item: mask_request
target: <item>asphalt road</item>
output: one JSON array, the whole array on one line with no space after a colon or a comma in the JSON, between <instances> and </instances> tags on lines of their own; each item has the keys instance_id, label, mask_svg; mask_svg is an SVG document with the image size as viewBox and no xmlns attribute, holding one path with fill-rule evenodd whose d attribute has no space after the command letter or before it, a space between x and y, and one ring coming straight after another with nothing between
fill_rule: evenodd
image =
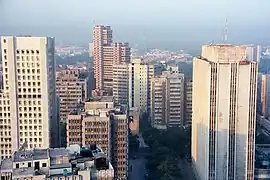
<instances>
[{"instance_id":1,"label":"asphalt road","mask_svg":"<svg viewBox=\"0 0 270 180\"><path fill-rule=\"evenodd\" d=\"M130 167L130 178L128 179L133 180L143 180L145 179L146 169L145 167L146 161L144 158L145 157L138 157L135 159L130 159L130 166L132 166L132 171Z\"/></svg>"}]
</instances>

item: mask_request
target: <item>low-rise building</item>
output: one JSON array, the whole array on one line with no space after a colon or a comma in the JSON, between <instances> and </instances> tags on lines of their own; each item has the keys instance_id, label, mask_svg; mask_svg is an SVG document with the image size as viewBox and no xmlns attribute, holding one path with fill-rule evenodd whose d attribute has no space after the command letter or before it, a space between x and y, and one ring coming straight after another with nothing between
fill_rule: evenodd
<instances>
[{"instance_id":1,"label":"low-rise building","mask_svg":"<svg viewBox=\"0 0 270 180\"><path fill-rule=\"evenodd\" d=\"M13 180L26 179L44 180L45 179L56 180L60 180L64 179L69 180L82 180L86 179L95 180L114 180L114 170L111 164L103 152L101 148L94 144L87 147L81 147L78 145L72 145L67 148L42 149L24 150L20 149L20 150L13 153L12 159L5 159L1 161L0 168L0 173L1 179Z\"/></svg>"}]
</instances>

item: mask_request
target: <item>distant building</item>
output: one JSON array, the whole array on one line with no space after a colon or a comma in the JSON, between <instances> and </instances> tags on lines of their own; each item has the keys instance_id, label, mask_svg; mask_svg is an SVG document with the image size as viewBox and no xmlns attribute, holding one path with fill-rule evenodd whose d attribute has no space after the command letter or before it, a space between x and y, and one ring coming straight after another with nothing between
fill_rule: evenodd
<instances>
[{"instance_id":1,"label":"distant building","mask_svg":"<svg viewBox=\"0 0 270 180\"><path fill-rule=\"evenodd\" d=\"M56 87L57 95L59 96L60 100L60 120L62 121L66 121L68 115L72 110L76 109L78 103L85 100L87 98L88 86L88 77L81 77L81 75L80 70L74 69L61 69L56 72Z\"/></svg>"},{"instance_id":2,"label":"distant building","mask_svg":"<svg viewBox=\"0 0 270 180\"><path fill-rule=\"evenodd\" d=\"M112 36L112 31L110 26L108 26L98 25L93 28L93 37L92 50L94 65L94 75L96 82L96 86L97 90L103 90L107 92L108 94L112 94L113 78L112 80L113 74L113 66L122 62L126 62L129 63L131 54L129 44L127 43L113 43Z\"/></svg>"},{"instance_id":3,"label":"distant building","mask_svg":"<svg viewBox=\"0 0 270 180\"><path fill-rule=\"evenodd\" d=\"M224 179L254 180L255 146L256 103L257 73L257 61L247 61L246 46L218 45L206 45L202 47L202 56L193 59L193 65L192 119L192 158L196 173L200 180L204 180L215 179L219 180Z\"/></svg>"},{"instance_id":4,"label":"distant building","mask_svg":"<svg viewBox=\"0 0 270 180\"><path fill-rule=\"evenodd\" d=\"M247 60L251 61L255 61L259 63L261 58L261 52L262 54L261 50L261 46L257 46L251 45L252 46L247 46Z\"/></svg>"},{"instance_id":5,"label":"distant building","mask_svg":"<svg viewBox=\"0 0 270 180\"><path fill-rule=\"evenodd\" d=\"M270 74L263 74L261 77L261 110L262 114L265 118L269 118L270 114Z\"/></svg>"},{"instance_id":6,"label":"distant building","mask_svg":"<svg viewBox=\"0 0 270 180\"><path fill-rule=\"evenodd\" d=\"M128 99L129 85L129 64L127 63L120 63L122 64L115 65L113 69L113 95L115 98L115 102L118 104L128 104L129 98Z\"/></svg>"},{"instance_id":7,"label":"distant building","mask_svg":"<svg viewBox=\"0 0 270 180\"><path fill-rule=\"evenodd\" d=\"M185 109L184 112L185 112L184 119L185 123L191 123L192 119L192 78L185 78L185 92L184 109Z\"/></svg>"},{"instance_id":8,"label":"distant building","mask_svg":"<svg viewBox=\"0 0 270 180\"><path fill-rule=\"evenodd\" d=\"M119 107L115 105L114 98L111 96L105 96L93 98L85 102L82 106L75 110L68 116L67 127L67 145L76 144L80 144L84 146L94 143L99 145L112 163L114 167L116 177L120 179L127 179L128 175L128 113L126 107Z\"/></svg>"},{"instance_id":9,"label":"distant building","mask_svg":"<svg viewBox=\"0 0 270 180\"><path fill-rule=\"evenodd\" d=\"M65 179L99 179L114 180L114 170L111 164L103 152L101 148L94 144L91 145L82 148L78 145L73 145L66 148L44 149L39 149L15 151L11 159L5 159L1 161L0 166L0 175L1 179L17 180L18 179L33 179L37 180L50 179L58 180Z\"/></svg>"},{"instance_id":10,"label":"distant building","mask_svg":"<svg viewBox=\"0 0 270 180\"><path fill-rule=\"evenodd\" d=\"M151 79L154 75L154 66L142 62L142 60L138 58L134 58L130 64L129 65L129 71L128 75L129 81L129 94L128 92L129 100L129 107L135 107L139 108L141 112L147 112L150 110L151 92Z\"/></svg>"},{"instance_id":11,"label":"distant building","mask_svg":"<svg viewBox=\"0 0 270 180\"><path fill-rule=\"evenodd\" d=\"M46 148L59 146L59 123L57 117L56 90L55 89L55 78L54 39L47 37L35 37L25 36L15 37L9 36L7 37L1 36L1 48L3 71L3 90L0 94L0 107L1 111L0 116L0 159L6 158L10 157L13 152L19 149L20 144L27 142L27 149L38 147Z\"/></svg>"},{"instance_id":12,"label":"distant building","mask_svg":"<svg viewBox=\"0 0 270 180\"><path fill-rule=\"evenodd\" d=\"M151 101L151 114L152 126L158 129L167 129L167 127L180 127L183 125L184 117L184 74L178 72L179 71L165 71L159 76L152 78L151 88L152 92Z\"/></svg>"}]
</instances>

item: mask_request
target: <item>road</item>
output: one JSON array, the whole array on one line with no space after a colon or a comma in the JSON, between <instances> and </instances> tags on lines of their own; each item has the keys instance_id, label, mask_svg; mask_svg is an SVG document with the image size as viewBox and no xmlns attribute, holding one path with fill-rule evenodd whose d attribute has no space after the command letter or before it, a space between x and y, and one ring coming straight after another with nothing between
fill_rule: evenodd
<instances>
[{"instance_id":1,"label":"road","mask_svg":"<svg viewBox=\"0 0 270 180\"><path fill-rule=\"evenodd\" d=\"M144 180L144 176L146 173L146 169L145 167L146 161L144 157L137 157L137 158L133 160L134 159L130 159L130 166L132 166L132 171L130 167L130 178L128 179L133 180Z\"/></svg>"}]
</instances>

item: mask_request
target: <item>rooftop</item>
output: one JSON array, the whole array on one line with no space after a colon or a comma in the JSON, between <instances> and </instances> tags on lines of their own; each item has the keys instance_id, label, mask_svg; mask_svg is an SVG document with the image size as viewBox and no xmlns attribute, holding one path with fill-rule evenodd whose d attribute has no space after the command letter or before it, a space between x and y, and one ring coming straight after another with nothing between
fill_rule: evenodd
<instances>
[{"instance_id":1,"label":"rooftop","mask_svg":"<svg viewBox=\"0 0 270 180\"><path fill-rule=\"evenodd\" d=\"M98 97L94 97L87 99L89 100L85 102L113 102L114 101L114 97L112 96L96 96Z\"/></svg>"}]
</instances>

